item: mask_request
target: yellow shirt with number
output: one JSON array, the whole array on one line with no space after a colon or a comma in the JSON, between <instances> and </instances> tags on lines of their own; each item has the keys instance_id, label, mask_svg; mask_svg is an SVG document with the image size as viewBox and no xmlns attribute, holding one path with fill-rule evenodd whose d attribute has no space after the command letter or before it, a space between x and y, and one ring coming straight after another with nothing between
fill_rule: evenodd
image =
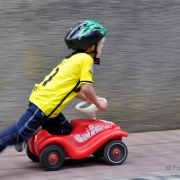
<instances>
[{"instance_id":1,"label":"yellow shirt with number","mask_svg":"<svg viewBox=\"0 0 180 180\"><path fill-rule=\"evenodd\" d=\"M66 104L80 92L80 87L82 82L83 83L92 84L93 80L92 81L93 73L94 61L92 57L89 55L85 53L79 53L74 55L73 55L69 58L63 60L57 67L53 69L51 73L47 76L45 78L40 84L35 84L35 86L30 96L29 101L33 103L43 111L45 115L49 117L49 118L53 118L57 116L62 110Z\"/></svg>"}]
</instances>

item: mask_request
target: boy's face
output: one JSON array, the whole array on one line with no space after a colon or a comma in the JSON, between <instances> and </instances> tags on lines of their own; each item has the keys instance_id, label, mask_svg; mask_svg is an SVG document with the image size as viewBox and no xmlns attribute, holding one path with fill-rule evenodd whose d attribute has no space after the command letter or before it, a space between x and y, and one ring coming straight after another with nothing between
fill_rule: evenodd
<instances>
[{"instance_id":1,"label":"boy's face","mask_svg":"<svg viewBox=\"0 0 180 180\"><path fill-rule=\"evenodd\" d=\"M105 36L98 44L97 49L97 53L96 58L100 58L102 49L105 41Z\"/></svg>"}]
</instances>

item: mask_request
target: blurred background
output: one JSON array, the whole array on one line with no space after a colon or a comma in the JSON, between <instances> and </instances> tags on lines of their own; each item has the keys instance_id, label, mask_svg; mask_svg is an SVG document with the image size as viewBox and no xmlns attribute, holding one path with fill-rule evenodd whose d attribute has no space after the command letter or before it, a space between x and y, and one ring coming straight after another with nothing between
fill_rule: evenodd
<instances>
[{"instance_id":1,"label":"blurred background","mask_svg":"<svg viewBox=\"0 0 180 180\"><path fill-rule=\"evenodd\" d=\"M130 132L137 132L176 129L180 128L180 63L179 59L180 55L180 1L174 0L113 0L109 1L101 0L77 0L73 1L53 0L1 0L0 3L0 130L18 120L28 107L28 99L35 83L40 83L47 74L64 59L63 58L71 53L67 48L64 42L64 37L72 26L82 20L90 19L101 23L107 30L106 42L102 54L100 66L96 65L94 71L94 79L93 86L96 92L99 97L104 97L108 100L109 106L107 110L102 112L98 111L97 118L115 122L125 131ZM79 113L75 111L74 107L80 100L74 99L64 108L63 113L68 120L76 118L91 117L83 113Z\"/></svg>"}]
</instances>

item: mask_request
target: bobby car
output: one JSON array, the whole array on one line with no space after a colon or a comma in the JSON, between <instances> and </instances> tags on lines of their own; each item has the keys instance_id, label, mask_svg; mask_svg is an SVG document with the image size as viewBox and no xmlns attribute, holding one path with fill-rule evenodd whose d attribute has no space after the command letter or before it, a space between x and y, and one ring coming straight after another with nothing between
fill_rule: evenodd
<instances>
[{"instance_id":1,"label":"bobby car","mask_svg":"<svg viewBox=\"0 0 180 180\"><path fill-rule=\"evenodd\" d=\"M92 115L93 119L76 119L69 121L73 129L71 133L67 135L54 135L50 134L44 129L40 130L30 138L26 147L26 153L28 157L32 160L36 162L40 161L41 165L47 170L51 171L60 169L64 162L67 157L74 159L80 159L88 157L92 154L96 157L104 157L108 164L113 165L117 165L122 163L126 160L128 153L127 147L122 141L122 137L127 137L128 133L121 130L121 128L115 124L109 121L100 120L95 118L95 112L97 112L97 108L93 104L86 108L80 108L80 106L86 104L86 102L81 102L76 106L76 110L81 112L85 112ZM90 113L94 111L94 114Z\"/></svg>"}]
</instances>

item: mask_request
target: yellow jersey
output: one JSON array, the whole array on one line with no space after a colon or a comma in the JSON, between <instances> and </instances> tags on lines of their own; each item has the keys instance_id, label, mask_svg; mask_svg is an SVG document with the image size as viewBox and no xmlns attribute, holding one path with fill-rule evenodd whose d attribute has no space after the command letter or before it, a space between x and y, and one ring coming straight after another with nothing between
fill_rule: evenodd
<instances>
[{"instance_id":1,"label":"yellow jersey","mask_svg":"<svg viewBox=\"0 0 180 180\"><path fill-rule=\"evenodd\" d=\"M53 69L51 73L47 76L45 78L40 84L35 84L35 86L30 96L29 101L33 103L42 110L42 111L47 117L52 118L56 117L62 110L66 104L80 92L82 83L92 84L93 80L92 78L93 76L93 72L94 62L93 58L89 55L85 53L78 53L74 55L73 55L69 58L65 58L57 67Z\"/></svg>"}]
</instances>

